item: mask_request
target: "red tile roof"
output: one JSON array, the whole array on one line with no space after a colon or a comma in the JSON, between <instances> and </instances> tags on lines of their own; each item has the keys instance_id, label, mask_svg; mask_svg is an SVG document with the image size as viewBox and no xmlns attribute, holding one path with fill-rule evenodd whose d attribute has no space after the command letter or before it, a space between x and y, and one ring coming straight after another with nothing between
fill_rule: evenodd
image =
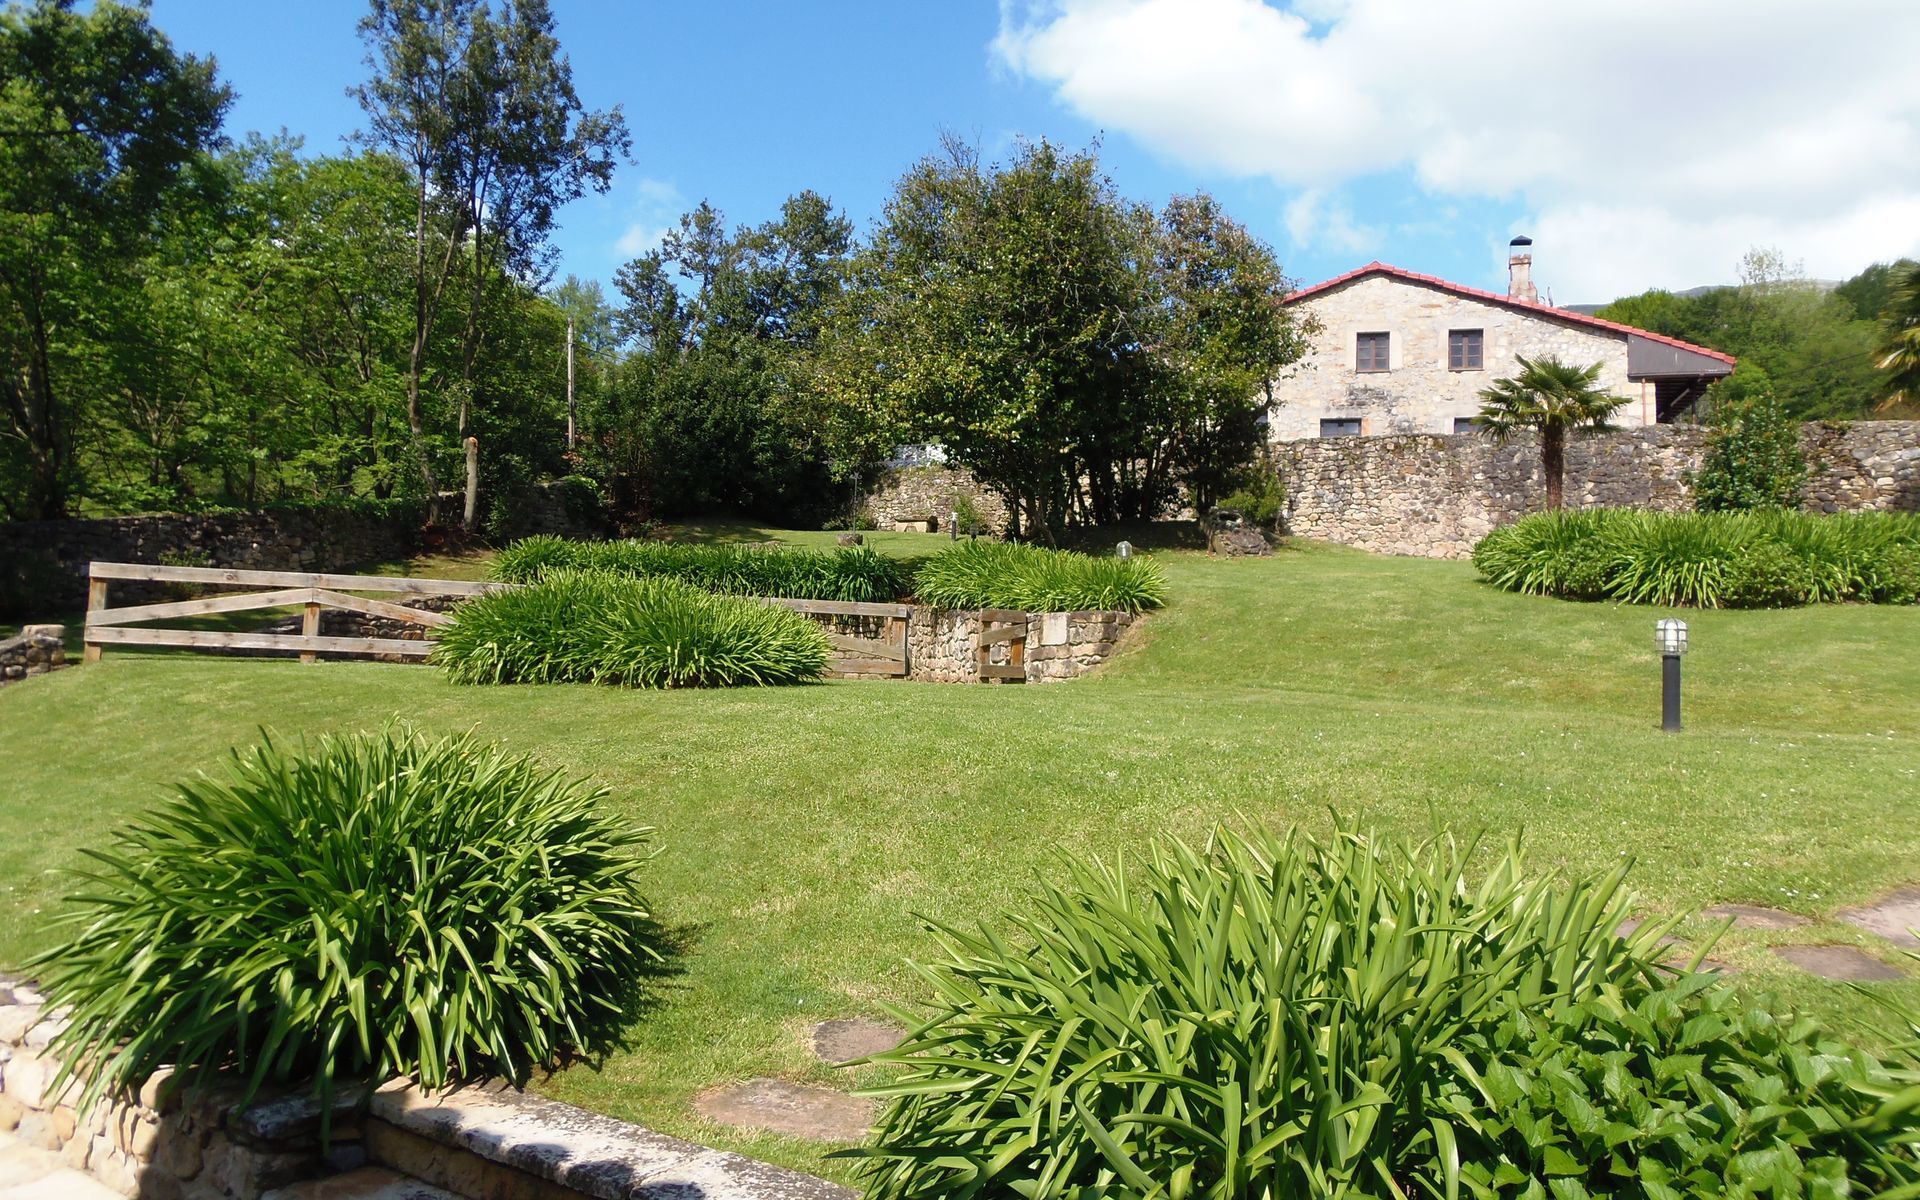
<instances>
[{"instance_id":1,"label":"red tile roof","mask_svg":"<svg viewBox=\"0 0 1920 1200\"><path fill-rule=\"evenodd\" d=\"M1640 337L1712 358L1732 366L1737 362L1734 356L1702 346L1642 329L1539 303L1457 284L1435 276L1417 273L1376 261L1357 269L1293 293L1284 301L1289 304L1329 290L1369 274L1382 274L1433 287L1462 296L1581 325Z\"/></svg>"}]
</instances>

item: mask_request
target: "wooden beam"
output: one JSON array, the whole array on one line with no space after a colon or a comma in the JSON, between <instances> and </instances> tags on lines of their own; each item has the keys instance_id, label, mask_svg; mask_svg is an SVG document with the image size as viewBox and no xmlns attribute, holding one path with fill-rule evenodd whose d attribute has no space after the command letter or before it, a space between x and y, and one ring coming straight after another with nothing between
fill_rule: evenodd
<instances>
[{"instance_id":1,"label":"wooden beam","mask_svg":"<svg viewBox=\"0 0 1920 1200\"><path fill-rule=\"evenodd\" d=\"M302 631L303 639L310 640L318 637L320 633L321 606L317 600L311 600L304 604L302 620ZM317 661L317 651L310 649L302 649L298 657L303 664L311 665Z\"/></svg>"},{"instance_id":2,"label":"wooden beam","mask_svg":"<svg viewBox=\"0 0 1920 1200\"><path fill-rule=\"evenodd\" d=\"M847 602L775 597L755 597L765 603L776 604L807 614L906 618L911 616L912 606L891 603Z\"/></svg>"},{"instance_id":3,"label":"wooden beam","mask_svg":"<svg viewBox=\"0 0 1920 1200\"><path fill-rule=\"evenodd\" d=\"M424 658L431 652L434 643L422 640L336 637L240 632L104 626L88 628L84 636L89 644L97 643L181 647L195 649L247 649L288 652L305 651L346 654L380 654Z\"/></svg>"},{"instance_id":4,"label":"wooden beam","mask_svg":"<svg viewBox=\"0 0 1920 1200\"><path fill-rule=\"evenodd\" d=\"M981 664L978 669L978 677L982 679L1011 679L1025 681L1025 667L1021 664L1007 664L1003 665Z\"/></svg>"},{"instance_id":5,"label":"wooden beam","mask_svg":"<svg viewBox=\"0 0 1920 1200\"><path fill-rule=\"evenodd\" d=\"M1023 624L1018 626L1002 626L991 628L983 628L978 641L982 647L1006 643L1023 646L1028 631L1026 626Z\"/></svg>"},{"instance_id":6,"label":"wooden beam","mask_svg":"<svg viewBox=\"0 0 1920 1200\"><path fill-rule=\"evenodd\" d=\"M830 671L845 673L902 675L906 673L905 664L897 659L865 659L848 657L834 660L829 667Z\"/></svg>"},{"instance_id":7,"label":"wooden beam","mask_svg":"<svg viewBox=\"0 0 1920 1200\"><path fill-rule=\"evenodd\" d=\"M104 579L90 579L87 622L91 623L95 612L107 609L109 583ZM100 646L92 642L85 642L83 648L83 663L93 663L99 661L102 651Z\"/></svg>"},{"instance_id":8,"label":"wooden beam","mask_svg":"<svg viewBox=\"0 0 1920 1200\"><path fill-rule=\"evenodd\" d=\"M289 588L276 591L218 595L190 600L89 611L86 621L88 627L127 625L145 621L175 619L222 613L282 607L313 602L318 594L313 588Z\"/></svg>"},{"instance_id":9,"label":"wooden beam","mask_svg":"<svg viewBox=\"0 0 1920 1200\"><path fill-rule=\"evenodd\" d=\"M482 595L514 586L502 583L338 574L193 567L96 561L90 565L90 579L198 583L214 585L265 587L300 587L436 595Z\"/></svg>"},{"instance_id":10,"label":"wooden beam","mask_svg":"<svg viewBox=\"0 0 1920 1200\"><path fill-rule=\"evenodd\" d=\"M448 614L430 610L412 608L388 601L375 600L317 588L313 595L324 605L375 616L383 617L433 628L441 628L453 624L453 617Z\"/></svg>"},{"instance_id":11,"label":"wooden beam","mask_svg":"<svg viewBox=\"0 0 1920 1200\"><path fill-rule=\"evenodd\" d=\"M1024 625L1029 619L1029 613L1021 610L1012 610L989 608L979 609L979 616L983 623L999 624L1016 623Z\"/></svg>"}]
</instances>

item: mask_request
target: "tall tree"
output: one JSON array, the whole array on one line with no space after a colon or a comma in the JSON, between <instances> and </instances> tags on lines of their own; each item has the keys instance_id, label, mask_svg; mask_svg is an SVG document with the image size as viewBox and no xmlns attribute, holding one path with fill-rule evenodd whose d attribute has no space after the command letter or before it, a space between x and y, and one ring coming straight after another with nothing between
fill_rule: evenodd
<instances>
[{"instance_id":1,"label":"tall tree","mask_svg":"<svg viewBox=\"0 0 1920 1200\"><path fill-rule=\"evenodd\" d=\"M1886 299L1881 314L1877 366L1885 372L1879 408L1884 411L1903 406L1920 408L1920 263L1904 262L1891 274Z\"/></svg>"},{"instance_id":2,"label":"tall tree","mask_svg":"<svg viewBox=\"0 0 1920 1200\"><path fill-rule=\"evenodd\" d=\"M1207 504L1247 465L1259 443L1265 381L1304 351L1305 338L1280 303L1288 287L1271 253L1204 196L1178 198L1160 216L1119 196L1092 153L1065 153L1046 143L1022 146L1009 163L985 167L970 148L949 139L943 155L922 161L900 181L869 248L860 255L822 356L822 428L830 431L843 464L875 456L891 441L932 441L1006 498L1028 534L1047 541L1063 526L1151 518L1180 492Z\"/></svg>"},{"instance_id":3,"label":"tall tree","mask_svg":"<svg viewBox=\"0 0 1920 1200\"><path fill-rule=\"evenodd\" d=\"M1577 367L1547 356L1532 360L1520 355L1518 375L1499 380L1479 393L1482 401L1479 419L1482 431L1501 443L1527 430L1538 434L1548 509L1560 509L1563 504L1566 442L1570 434L1583 430L1594 431L1609 429L1608 418L1627 402L1626 398L1609 394L1598 385L1602 364Z\"/></svg>"},{"instance_id":4,"label":"tall tree","mask_svg":"<svg viewBox=\"0 0 1920 1200\"><path fill-rule=\"evenodd\" d=\"M615 162L631 144L620 111L587 112L572 86L570 65L559 49L546 0L504 0L499 12L481 0L373 0L361 27L372 77L354 91L369 119L368 139L405 161L414 181L413 334L405 378L408 420L423 489L433 513L437 497L435 451L422 396L434 331L453 275L464 264L469 270L459 370L451 380L454 441L466 434L475 366L487 331L484 314L500 309L483 293L489 279L537 277L557 209L589 188L606 190Z\"/></svg>"},{"instance_id":5,"label":"tall tree","mask_svg":"<svg viewBox=\"0 0 1920 1200\"><path fill-rule=\"evenodd\" d=\"M214 140L231 94L217 82L213 61L177 54L141 8L100 0L85 14L70 0L40 0L30 7L0 10L0 256L0 353L8 455L17 458L24 488L14 516L65 516L74 482L76 431L82 417L67 372L79 347L111 312L114 276L153 238L152 217L180 185L200 152Z\"/></svg>"}]
</instances>

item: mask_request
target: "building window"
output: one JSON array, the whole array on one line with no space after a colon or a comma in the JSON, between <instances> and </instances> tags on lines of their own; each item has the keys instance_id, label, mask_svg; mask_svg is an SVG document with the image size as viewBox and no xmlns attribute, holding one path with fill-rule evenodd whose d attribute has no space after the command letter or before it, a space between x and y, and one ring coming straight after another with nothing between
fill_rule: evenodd
<instances>
[{"instance_id":1,"label":"building window","mask_svg":"<svg viewBox=\"0 0 1920 1200\"><path fill-rule=\"evenodd\" d=\"M1319 436L1323 438L1361 435L1361 421L1357 418L1351 419L1321 419L1319 425Z\"/></svg>"},{"instance_id":2,"label":"building window","mask_svg":"<svg viewBox=\"0 0 1920 1200\"><path fill-rule=\"evenodd\" d=\"M1482 426L1479 418L1475 417L1453 417L1452 433L1456 435L1475 434L1480 432Z\"/></svg>"},{"instance_id":3,"label":"building window","mask_svg":"<svg viewBox=\"0 0 1920 1200\"><path fill-rule=\"evenodd\" d=\"M1461 371L1483 369L1483 350L1484 344L1483 331L1478 329L1450 331L1448 343L1448 365L1450 370Z\"/></svg>"},{"instance_id":4,"label":"building window","mask_svg":"<svg viewBox=\"0 0 1920 1200\"><path fill-rule=\"evenodd\" d=\"M1385 332L1369 332L1357 334L1356 366L1359 372L1389 371L1390 335Z\"/></svg>"}]
</instances>

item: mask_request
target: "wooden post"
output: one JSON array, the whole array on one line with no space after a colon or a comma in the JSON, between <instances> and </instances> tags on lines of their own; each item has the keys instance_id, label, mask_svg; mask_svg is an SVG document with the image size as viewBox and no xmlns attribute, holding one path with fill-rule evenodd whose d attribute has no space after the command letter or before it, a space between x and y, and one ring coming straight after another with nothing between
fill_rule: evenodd
<instances>
[{"instance_id":1,"label":"wooden post","mask_svg":"<svg viewBox=\"0 0 1920 1200\"><path fill-rule=\"evenodd\" d=\"M570 316L567 323L566 358L566 407L567 411L566 444L568 450L574 449L576 441L575 370L574 363L574 323Z\"/></svg>"},{"instance_id":2,"label":"wooden post","mask_svg":"<svg viewBox=\"0 0 1920 1200\"><path fill-rule=\"evenodd\" d=\"M479 448L477 438L470 436L465 441L466 467L466 488L463 515L463 528L469 532L474 531L477 511L477 492L479 484L478 461Z\"/></svg>"},{"instance_id":3,"label":"wooden post","mask_svg":"<svg viewBox=\"0 0 1920 1200\"><path fill-rule=\"evenodd\" d=\"M104 609L108 606L108 580L90 577L89 582L88 613ZM84 641L83 658L84 664L98 662L102 655L102 645L88 638Z\"/></svg>"},{"instance_id":4,"label":"wooden post","mask_svg":"<svg viewBox=\"0 0 1920 1200\"><path fill-rule=\"evenodd\" d=\"M321 605L315 601L304 604L302 628L303 635L307 637L317 637L320 632L320 623ZM317 660L317 652L310 650L302 650L299 656L302 664L314 664Z\"/></svg>"}]
</instances>

